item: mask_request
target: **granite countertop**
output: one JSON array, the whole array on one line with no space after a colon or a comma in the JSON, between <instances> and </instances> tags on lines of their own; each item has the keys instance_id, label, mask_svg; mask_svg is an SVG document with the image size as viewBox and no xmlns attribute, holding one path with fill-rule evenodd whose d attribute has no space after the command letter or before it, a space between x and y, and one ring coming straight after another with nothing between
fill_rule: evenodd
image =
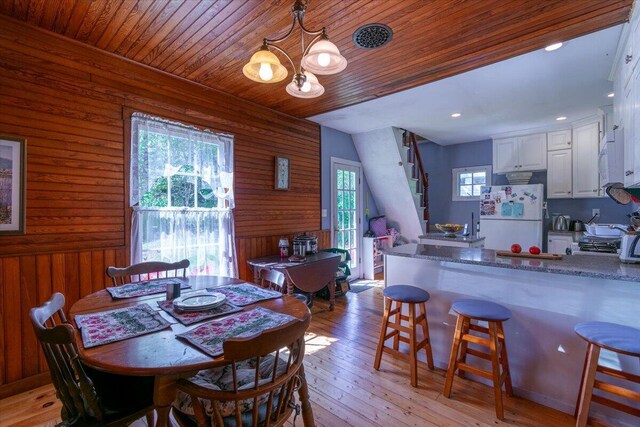
<instances>
[{"instance_id":1,"label":"granite countertop","mask_svg":"<svg viewBox=\"0 0 640 427\"><path fill-rule=\"evenodd\" d=\"M437 240L450 241L470 243L474 243L485 239L485 237L473 236L472 235L466 236L460 235L456 235L456 237L446 237L443 233L439 232L434 232L432 233L428 233L424 235L419 236L419 239L426 239Z\"/></svg>"},{"instance_id":2,"label":"granite countertop","mask_svg":"<svg viewBox=\"0 0 640 427\"><path fill-rule=\"evenodd\" d=\"M622 264L617 256L577 255L565 255L562 260L545 260L530 258L517 258L498 256L494 250L475 248L466 248L426 245L413 243L392 248L384 251L387 256L395 256L461 263L466 264L561 274L604 279L640 282L640 264Z\"/></svg>"}]
</instances>

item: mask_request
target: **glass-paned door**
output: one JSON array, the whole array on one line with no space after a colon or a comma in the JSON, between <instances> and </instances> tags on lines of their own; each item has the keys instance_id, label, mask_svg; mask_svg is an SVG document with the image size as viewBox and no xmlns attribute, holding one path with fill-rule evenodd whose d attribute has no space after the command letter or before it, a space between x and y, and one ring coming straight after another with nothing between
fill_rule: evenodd
<instances>
[{"instance_id":1,"label":"glass-paned door","mask_svg":"<svg viewBox=\"0 0 640 427\"><path fill-rule=\"evenodd\" d=\"M332 159L332 178L333 200L332 205L333 247L348 250L351 256L350 269L353 277L360 277L360 267L362 227L361 220L362 216L361 195L361 168L359 163L338 159Z\"/></svg>"}]
</instances>

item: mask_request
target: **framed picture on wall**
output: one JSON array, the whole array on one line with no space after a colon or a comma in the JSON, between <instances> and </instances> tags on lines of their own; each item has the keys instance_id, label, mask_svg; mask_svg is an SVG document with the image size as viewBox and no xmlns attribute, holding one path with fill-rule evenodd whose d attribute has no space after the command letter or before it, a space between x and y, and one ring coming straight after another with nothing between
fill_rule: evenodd
<instances>
[{"instance_id":1,"label":"framed picture on wall","mask_svg":"<svg viewBox=\"0 0 640 427\"><path fill-rule=\"evenodd\" d=\"M275 156L275 181L274 186L276 190L289 190L290 186L290 162L287 157Z\"/></svg>"},{"instance_id":2,"label":"framed picture on wall","mask_svg":"<svg viewBox=\"0 0 640 427\"><path fill-rule=\"evenodd\" d=\"M26 139L4 136L0 136L0 235L7 235L24 234L25 229L26 173Z\"/></svg>"}]
</instances>

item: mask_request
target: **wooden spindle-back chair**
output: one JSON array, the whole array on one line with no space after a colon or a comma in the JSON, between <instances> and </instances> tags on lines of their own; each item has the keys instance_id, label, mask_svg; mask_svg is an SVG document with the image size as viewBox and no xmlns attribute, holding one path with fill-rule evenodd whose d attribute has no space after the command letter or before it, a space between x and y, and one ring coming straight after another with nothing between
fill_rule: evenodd
<instances>
[{"instance_id":1,"label":"wooden spindle-back chair","mask_svg":"<svg viewBox=\"0 0 640 427\"><path fill-rule=\"evenodd\" d=\"M125 425L147 415L147 420L153 420L153 408L150 404L152 395L147 396L147 400L140 395L140 405L135 402L127 402L128 411L115 411L104 406L91 378L88 374L86 368L80 361L75 341L76 329L67 319L63 311L65 299L61 293L55 293L44 305L30 309L30 317L34 331L40 343L48 365L52 382L56 390L56 394L62 403L61 417L65 426L98 426Z\"/></svg>"},{"instance_id":2,"label":"wooden spindle-back chair","mask_svg":"<svg viewBox=\"0 0 640 427\"><path fill-rule=\"evenodd\" d=\"M287 292L287 287L285 281L285 274L279 271L271 269L260 269L260 286L264 288L269 289L275 290L284 294L288 293Z\"/></svg>"},{"instance_id":3,"label":"wooden spindle-back chair","mask_svg":"<svg viewBox=\"0 0 640 427\"><path fill-rule=\"evenodd\" d=\"M126 267L121 268L112 266L107 268L106 273L113 281L115 287L127 283L133 283L145 280L166 277L186 277L186 270L190 264L188 258L174 263L158 262L147 262L136 264Z\"/></svg>"},{"instance_id":4,"label":"wooden spindle-back chair","mask_svg":"<svg viewBox=\"0 0 640 427\"><path fill-rule=\"evenodd\" d=\"M185 393L189 396L195 417L190 417L174 408L173 415L182 427L189 427L195 425L200 427L232 425L239 426L260 426L264 427L281 426L286 422L295 407L294 391L298 389L302 380L298 374L302 364L305 349L304 334L310 322L309 311L303 319L294 321L280 327L267 330L251 337L241 338L230 338L223 343L224 356L230 363L232 376L224 376L232 379L227 390L217 390L206 387L189 379L178 380L178 390ZM254 371L251 383L238 386L238 366L251 360ZM210 416L206 412L203 400L210 402ZM232 414L223 416L229 404L233 405ZM269 360L269 369L265 374L263 361Z\"/></svg>"}]
</instances>

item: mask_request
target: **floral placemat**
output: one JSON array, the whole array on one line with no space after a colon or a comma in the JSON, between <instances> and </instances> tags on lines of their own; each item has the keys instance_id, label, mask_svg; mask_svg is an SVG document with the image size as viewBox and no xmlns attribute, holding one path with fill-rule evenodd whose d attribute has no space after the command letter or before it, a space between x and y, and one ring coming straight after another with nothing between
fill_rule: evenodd
<instances>
[{"instance_id":1,"label":"floral placemat","mask_svg":"<svg viewBox=\"0 0 640 427\"><path fill-rule=\"evenodd\" d=\"M262 307L257 307L251 310L232 315L223 319L212 321L182 334L176 336L186 340L206 353L214 357L223 354L223 343L227 338L252 336L262 331L280 326L297 319L289 315L272 311Z\"/></svg>"},{"instance_id":2,"label":"floral placemat","mask_svg":"<svg viewBox=\"0 0 640 427\"><path fill-rule=\"evenodd\" d=\"M134 306L107 311L75 316L76 323L81 330L82 339L85 348L89 348L142 335L158 331L169 327L170 323L161 316L158 312L153 310L147 303Z\"/></svg>"},{"instance_id":3,"label":"floral placemat","mask_svg":"<svg viewBox=\"0 0 640 427\"><path fill-rule=\"evenodd\" d=\"M179 278L166 278L162 279L144 281L106 288L106 289L114 299L130 298L166 292L167 286L168 284L181 283L181 289L189 288L190 286L183 280Z\"/></svg>"},{"instance_id":4,"label":"floral placemat","mask_svg":"<svg viewBox=\"0 0 640 427\"><path fill-rule=\"evenodd\" d=\"M207 289L216 292L222 293L227 297L227 301L232 304L238 306L246 306L260 301L282 297L282 293L274 290L267 289L248 283L241 283L243 284L231 285Z\"/></svg>"},{"instance_id":5,"label":"floral placemat","mask_svg":"<svg viewBox=\"0 0 640 427\"><path fill-rule=\"evenodd\" d=\"M200 311L190 312L175 310L172 301L157 301L158 305L165 311L184 325L189 325L203 320L237 312L243 309L227 302L226 302L220 306L212 309Z\"/></svg>"}]
</instances>

